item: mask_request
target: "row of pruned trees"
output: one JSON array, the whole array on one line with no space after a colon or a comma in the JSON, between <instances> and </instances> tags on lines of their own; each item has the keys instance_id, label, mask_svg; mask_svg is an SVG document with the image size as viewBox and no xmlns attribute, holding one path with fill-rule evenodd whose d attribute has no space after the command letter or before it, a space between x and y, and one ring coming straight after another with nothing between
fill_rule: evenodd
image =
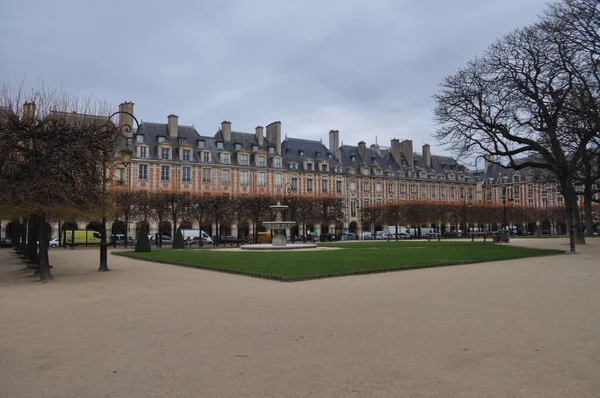
<instances>
[{"instance_id":1,"label":"row of pruned trees","mask_svg":"<svg viewBox=\"0 0 600 398\"><path fill-rule=\"evenodd\" d=\"M533 223L543 220L549 220L554 224L566 223L566 216L564 207L560 206L544 209L531 208L524 206L509 206L505 207L501 205L473 204L470 207L464 204L447 204L428 202L415 202L392 203L380 206L365 207L361 209L361 221L375 225L407 225L414 226L431 225L443 231L445 225L450 224L458 225L481 226L500 224L504 223L505 209L506 209L506 222L515 225Z\"/></svg>"},{"instance_id":2,"label":"row of pruned trees","mask_svg":"<svg viewBox=\"0 0 600 398\"><path fill-rule=\"evenodd\" d=\"M595 190L600 184L600 45L600 3L596 0L561 0L550 5L536 23L516 30L499 39L480 55L467 62L465 66L443 80L436 96L435 118L439 126L435 137L459 157L472 159L483 154L489 161L518 170L531 167L546 171L555 178L565 199L567 222L571 230L572 244L585 242L577 199L577 185L582 183L587 217L590 225Z\"/></svg>"},{"instance_id":3,"label":"row of pruned trees","mask_svg":"<svg viewBox=\"0 0 600 398\"><path fill-rule=\"evenodd\" d=\"M112 213L115 220L123 220L128 226L131 221L153 221L159 225L159 239L162 234L161 227L165 221L169 221L174 237L178 227L184 221L190 221L201 226L211 222L217 225L240 224L250 221L255 229L253 232L256 239L256 228L260 226L262 222L274 220L275 214L272 213L270 206L282 201L289 206L286 215L287 220L295 221L301 224L308 224L320 222L332 224L342 222L344 214L343 207L344 203L341 199L325 197L317 198L279 198L272 196L262 195L234 197L227 195L206 195L175 192L159 192L114 190L111 194ZM220 228L217 232L217 238L221 238Z\"/></svg>"},{"instance_id":4,"label":"row of pruned trees","mask_svg":"<svg viewBox=\"0 0 600 398\"><path fill-rule=\"evenodd\" d=\"M48 237L47 221L53 219L97 218L105 207L104 190L113 158L119 145L118 128L108 120L108 106L90 101L83 102L58 92L38 88L30 94L25 94L22 88L3 86L0 90L0 217L13 220L13 245L29 258L42 280L52 279L47 248ZM88 116L89 113L106 116Z\"/></svg>"}]
</instances>

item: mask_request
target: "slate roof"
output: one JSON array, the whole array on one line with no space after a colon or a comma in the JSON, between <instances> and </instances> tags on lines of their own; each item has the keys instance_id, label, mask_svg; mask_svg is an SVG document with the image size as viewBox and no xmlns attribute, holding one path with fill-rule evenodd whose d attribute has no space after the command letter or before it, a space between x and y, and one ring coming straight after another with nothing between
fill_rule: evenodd
<instances>
[{"instance_id":1,"label":"slate roof","mask_svg":"<svg viewBox=\"0 0 600 398\"><path fill-rule=\"evenodd\" d=\"M172 150L171 159L175 160L179 160L178 152L180 145L180 138L185 138L186 142L194 146L193 155L193 161L198 162L199 158L197 152L197 140L204 139L208 148L210 144L208 136L205 138L200 136L196 129L192 126L178 125L178 137L169 137L168 124L162 123L142 122L139 127L138 131L133 135L144 135L144 144L148 145L150 150L147 157L149 159L159 159L158 148L158 136L163 137L172 145ZM134 137L134 145L139 144Z\"/></svg>"},{"instance_id":2,"label":"slate roof","mask_svg":"<svg viewBox=\"0 0 600 398\"><path fill-rule=\"evenodd\" d=\"M505 167L495 164L489 164L487 170L480 171L476 174L479 181L483 182L484 185L490 185L489 181L491 181L491 185L502 184L503 177L507 177L507 182L513 182L513 177L517 171L521 177L520 182L526 182L528 177L534 180L543 179L548 180L545 170L532 167L527 167L517 170L511 167ZM517 160L514 161L518 164L524 162L530 159L529 157Z\"/></svg>"},{"instance_id":3,"label":"slate roof","mask_svg":"<svg viewBox=\"0 0 600 398\"><path fill-rule=\"evenodd\" d=\"M331 167L340 165L340 163L327 148L321 141L293 138L286 137L283 141L281 147L283 159L283 166L288 168L290 163L297 162L299 170L302 170L304 160L310 158L317 162L320 160L324 160L328 161ZM331 153L331 157L328 156Z\"/></svg>"}]
</instances>

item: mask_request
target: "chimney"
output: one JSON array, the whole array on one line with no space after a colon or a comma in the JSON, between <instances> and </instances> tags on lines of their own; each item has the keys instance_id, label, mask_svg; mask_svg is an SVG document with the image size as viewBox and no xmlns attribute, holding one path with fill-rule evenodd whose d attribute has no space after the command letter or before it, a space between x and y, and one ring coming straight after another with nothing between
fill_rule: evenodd
<instances>
[{"instance_id":1,"label":"chimney","mask_svg":"<svg viewBox=\"0 0 600 398\"><path fill-rule=\"evenodd\" d=\"M177 138L178 136L178 116L171 113L168 117L168 128L169 136L172 138Z\"/></svg>"},{"instance_id":2,"label":"chimney","mask_svg":"<svg viewBox=\"0 0 600 398\"><path fill-rule=\"evenodd\" d=\"M378 144L372 144L370 147L372 150L380 156L381 156L380 147Z\"/></svg>"},{"instance_id":3,"label":"chimney","mask_svg":"<svg viewBox=\"0 0 600 398\"><path fill-rule=\"evenodd\" d=\"M329 133L329 150L337 160L340 160L340 155L339 157L340 152L339 137L339 131L337 130L330 130Z\"/></svg>"},{"instance_id":4,"label":"chimney","mask_svg":"<svg viewBox=\"0 0 600 398\"><path fill-rule=\"evenodd\" d=\"M119 129L123 132L127 134L129 139L133 135L134 131L133 130L134 127L133 122L134 103L125 101L119 105L119 112L128 112L126 113L119 113ZM128 128L123 126L130 126Z\"/></svg>"},{"instance_id":5,"label":"chimney","mask_svg":"<svg viewBox=\"0 0 600 398\"><path fill-rule=\"evenodd\" d=\"M281 121L276 121L266 126L266 137L269 144L276 147L277 154L281 155Z\"/></svg>"},{"instance_id":6,"label":"chimney","mask_svg":"<svg viewBox=\"0 0 600 398\"><path fill-rule=\"evenodd\" d=\"M413 148L412 140L405 140L400 143L401 151L404 156L406 159L409 166L410 167L414 167L414 163Z\"/></svg>"},{"instance_id":7,"label":"chimney","mask_svg":"<svg viewBox=\"0 0 600 398\"><path fill-rule=\"evenodd\" d=\"M366 162L367 161L366 156L366 144L364 141L360 141L358 144L358 151L361 158L362 162Z\"/></svg>"},{"instance_id":8,"label":"chimney","mask_svg":"<svg viewBox=\"0 0 600 398\"><path fill-rule=\"evenodd\" d=\"M424 166L428 168L431 168L431 160L430 145L428 144L424 144L422 147L422 154L423 158Z\"/></svg>"},{"instance_id":9,"label":"chimney","mask_svg":"<svg viewBox=\"0 0 600 398\"><path fill-rule=\"evenodd\" d=\"M402 152L400 143L398 139L395 138L391 140L390 151L391 154L395 162L398 166L402 166L401 159L402 159L401 154Z\"/></svg>"},{"instance_id":10,"label":"chimney","mask_svg":"<svg viewBox=\"0 0 600 398\"><path fill-rule=\"evenodd\" d=\"M262 148L264 141L264 130L263 126L257 126L255 129L257 142L260 148L261 146Z\"/></svg>"},{"instance_id":11,"label":"chimney","mask_svg":"<svg viewBox=\"0 0 600 398\"><path fill-rule=\"evenodd\" d=\"M221 124L221 130L224 142L231 142L231 122L229 121L223 121Z\"/></svg>"},{"instance_id":12,"label":"chimney","mask_svg":"<svg viewBox=\"0 0 600 398\"><path fill-rule=\"evenodd\" d=\"M36 107L35 102L28 102L26 101L23 106L23 118L31 121L35 119L35 109Z\"/></svg>"},{"instance_id":13,"label":"chimney","mask_svg":"<svg viewBox=\"0 0 600 398\"><path fill-rule=\"evenodd\" d=\"M389 152L390 151L389 148L382 148L384 149L380 149L380 155L382 158L386 156Z\"/></svg>"}]
</instances>

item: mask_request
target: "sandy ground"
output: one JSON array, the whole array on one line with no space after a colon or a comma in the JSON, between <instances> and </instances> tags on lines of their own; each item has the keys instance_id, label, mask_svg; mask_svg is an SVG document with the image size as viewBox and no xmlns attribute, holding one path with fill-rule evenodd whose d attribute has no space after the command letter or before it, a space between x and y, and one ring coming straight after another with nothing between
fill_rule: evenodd
<instances>
[{"instance_id":1,"label":"sandy ground","mask_svg":"<svg viewBox=\"0 0 600 398\"><path fill-rule=\"evenodd\" d=\"M590 239L590 244L580 250L580 254L290 283L277 282L108 256L112 272L97 273L98 249L51 250L56 280L49 283L32 283L11 249L0 250L0 397L475 397L600 397L600 239ZM513 240L511 244L568 248L564 239Z\"/></svg>"}]
</instances>

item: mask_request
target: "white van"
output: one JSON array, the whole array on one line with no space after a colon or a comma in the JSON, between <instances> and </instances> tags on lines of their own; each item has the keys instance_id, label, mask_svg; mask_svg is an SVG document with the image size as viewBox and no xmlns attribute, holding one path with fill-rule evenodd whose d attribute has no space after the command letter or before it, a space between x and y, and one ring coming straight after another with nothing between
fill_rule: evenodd
<instances>
[{"instance_id":1,"label":"white van","mask_svg":"<svg viewBox=\"0 0 600 398\"><path fill-rule=\"evenodd\" d=\"M182 234L185 242L185 240L189 237L191 241L192 240L202 238L203 242L207 244L212 244L213 242L212 238L205 232L199 229L181 229Z\"/></svg>"}]
</instances>

